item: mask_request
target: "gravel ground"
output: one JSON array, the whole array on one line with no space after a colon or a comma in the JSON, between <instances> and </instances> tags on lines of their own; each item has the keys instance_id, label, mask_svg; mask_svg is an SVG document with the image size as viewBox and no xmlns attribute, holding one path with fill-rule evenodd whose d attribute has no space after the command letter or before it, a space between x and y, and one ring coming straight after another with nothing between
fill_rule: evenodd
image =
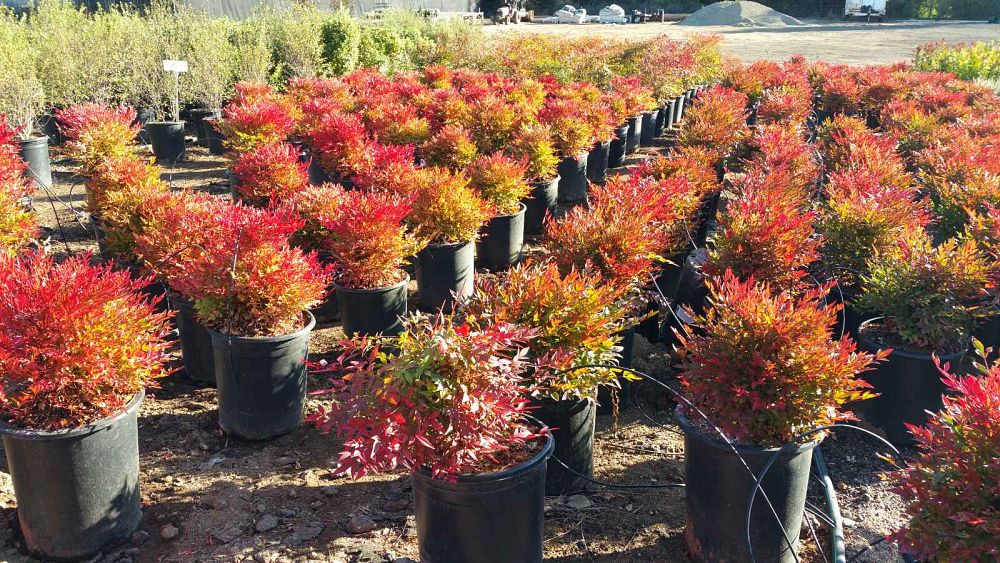
<instances>
[{"instance_id":1,"label":"gravel ground","mask_svg":"<svg viewBox=\"0 0 1000 563\"><path fill-rule=\"evenodd\" d=\"M162 381L161 389L150 392L139 413L140 477L145 521L131 541L93 559L91 563L182 561L327 562L405 563L418 557L409 479L401 473L350 481L330 475L340 449L337 441L309 426L261 444L227 438L218 427L215 390L192 385L180 371ZM545 556L549 562L689 562L684 543L684 489L596 489L575 498L551 498L546 501ZM609 482L652 483L677 482L683 480L683 438L671 419L672 403L664 392L645 384L638 394L640 401L625 401L617 428L610 415L599 416L595 453L595 478ZM846 435L824 443L844 514L855 522L847 531L852 551L893 530L900 523L901 503L875 475L885 469L871 443ZM96 250L86 219L78 214L85 198L69 172L74 164L55 149L56 184L50 194L36 194L35 204L54 251L60 253ZM194 147L188 161L164 175L175 185L226 196L225 161ZM15 503L9 475L0 471L0 561L36 562L23 553L16 523ZM634 366L670 384L672 377L669 348L638 336ZM341 331L337 325L320 325L310 338L312 360L334 352ZM821 548L803 530L803 561L821 562L830 530L814 521ZM899 561L893 548L884 547L855 561ZM624 170L660 148L644 148ZM812 503L824 505L818 489L812 492Z\"/></svg>"},{"instance_id":2,"label":"gravel ground","mask_svg":"<svg viewBox=\"0 0 1000 563\"><path fill-rule=\"evenodd\" d=\"M853 65L886 64L911 60L914 48L921 44L937 41L962 42L995 40L1000 36L1000 26L977 22L944 22L909 20L881 23L837 22L829 20L806 20L805 25L768 28L717 26L685 27L674 22L615 25L585 24L524 24L501 26L490 25L484 28L487 33L549 33L571 36L600 36L639 39L664 34L679 38L692 33L711 33L723 36L724 53L749 61L764 59L783 60L799 53L810 60Z\"/></svg>"}]
</instances>

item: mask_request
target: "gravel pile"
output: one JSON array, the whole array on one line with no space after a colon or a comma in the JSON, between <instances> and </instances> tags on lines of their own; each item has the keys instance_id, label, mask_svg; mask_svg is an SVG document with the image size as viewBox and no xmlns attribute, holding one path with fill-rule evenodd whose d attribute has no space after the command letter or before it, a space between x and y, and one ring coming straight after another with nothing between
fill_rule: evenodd
<instances>
[{"instance_id":1,"label":"gravel pile","mask_svg":"<svg viewBox=\"0 0 1000 563\"><path fill-rule=\"evenodd\" d=\"M697 26L725 26L748 27L781 27L797 25L803 25L801 21L753 1L731 1L727 0L708 5L682 20L678 25Z\"/></svg>"}]
</instances>

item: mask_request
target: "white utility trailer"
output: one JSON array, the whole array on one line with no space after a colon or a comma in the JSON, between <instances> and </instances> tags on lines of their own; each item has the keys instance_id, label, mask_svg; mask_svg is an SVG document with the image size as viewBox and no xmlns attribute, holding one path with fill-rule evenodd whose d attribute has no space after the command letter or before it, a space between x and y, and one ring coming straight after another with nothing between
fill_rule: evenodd
<instances>
[{"instance_id":1,"label":"white utility trailer","mask_svg":"<svg viewBox=\"0 0 1000 563\"><path fill-rule=\"evenodd\" d=\"M886 13L886 0L846 0L845 4L844 19L849 20L854 18L871 20L884 21Z\"/></svg>"}]
</instances>

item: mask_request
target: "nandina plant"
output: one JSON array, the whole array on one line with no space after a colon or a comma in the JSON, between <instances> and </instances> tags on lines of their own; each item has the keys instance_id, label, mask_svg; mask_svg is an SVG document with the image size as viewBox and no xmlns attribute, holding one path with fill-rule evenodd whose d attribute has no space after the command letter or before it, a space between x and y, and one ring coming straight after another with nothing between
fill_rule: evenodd
<instances>
[{"instance_id":1,"label":"nandina plant","mask_svg":"<svg viewBox=\"0 0 1000 563\"><path fill-rule=\"evenodd\" d=\"M0 255L14 255L26 244L35 237L38 225L35 216L23 206L20 200L31 192L33 186L25 175L26 164L20 157L14 129L8 128L5 116L0 113Z\"/></svg>"},{"instance_id":2,"label":"nandina plant","mask_svg":"<svg viewBox=\"0 0 1000 563\"><path fill-rule=\"evenodd\" d=\"M798 199L789 195L790 176L779 168L769 173L755 170L742 177L735 184L737 194L720 217L718 230L710 239L708 255L703 271L710 276L719 276L730 270L740 279L753 278L779 291L804 289L809 266L819 258L818 250L822 241L813 228L814 212L803 210L804 206Z\"/></svg>"},{"instance_id":3,"label":"nandina plant","mask_svg":"<svg viewBox=\"0 0 1000 563\"><path fill-rule=\"evenodd\" d=\"M268 96L258 98L250 98L227 105L223 110L223 117L216 123L225 138L226 147L238 153L250 151L267 144L285 141L295 128L295 120L286 106Z\"/></svg>"},{"instance_id":4,"label":"nandina plant","mask_svg":"<svg viewBox=\"0 0 1000 563\"><path fill-rule=\"evenodd\" d=\"M408 192L399 194L412 198L412 210L408 218L408 222L418 237L433 244L443 244L462 243L474 240L479 229L491 215L490 206L478 196L469 184L469 179L460 173L451 173L445 168L429 167L416 170L412 173L413 183Z\"/></svg>"},{"instance_id":5,"label":"nandina plant","mask_svg":"<svg viewBox=\"0 0 1000 563\"><path fill-rule=\"evenodd\" d=\"M160 281L173 288L174 280L180 279L191 261L199 257L206 242L214 237L218 224L217 219L231 203L227 200L200 191L182 190L160 193L139 203L138 216L142 218L142 229L134 234L135 243L134 252L136 261L141 264Z\"/></svg>"},{"instance_id":6,"label":"nandina plant","mask_svg":"<svg viewBox=\"0 0 1000 563\"><path fill-rule=\"evenodd\" d=\"M303 133L303 138L310 147L318 164L329 174L338 178L346 178L371 170L375 165L372 146L367 132L361 119L357 115L334 112L323 115L314 128Z\"/></svg>"},{"instance_id":7,"label":"nandina plant","mask_svg":"<svg viewBox=\"0 0 1000 563\"><path fill-rule=\"evenodd\" d=\"M702 147L711 152L717 163L731 154L748 138L750 132L746 122L746 109L748 102L746 94L724 87L716 86L704 91L685 114L685 124L678 137L678 142L681 147Z\"/></svg>"},{"instance_id":8,"label":"nandina plant","mask_svg":"<svg viewBox=\"0 0 1000 563\"><path fill-rule=\"evenodd\" d=\"M478 157L466 168L465 173L469 177L471 186L479 195L493 210L496 215L507 215L517 213L520 208L521 202L530 192L531 188L525 179L527 164L499 153L491 155L483 155Z\"/></svg>"},{"instance_id":9,"label":"nandina plant","mask_svg":"<svg viewBox=\"0 0 1000 563\"><path fill-rule=\"evenodd\" d=\"M816 230L823 237L822 262L830 277L835 278L844 286L857 289L861 276L867 274L867 262L872 254L892 248L903 234L926 226L931 221L926 202L920 198L916 189L910 186L886 185L875 172L860 169L832 173L825 189L825 197L818 207L816 218Z\"/></svg>"},{"instance_id":10,"label":"nandina plant","mask_svg":"<svg viewBox=\"0 0 1000 563\"><path fill-rule=\"evenodd\" d=\"M460 475L495 471L523 461L537 450L537 440L545 433L527 421L528 408L523 394L524 374L530 365L524 354L534 335L530 330L502 325L474 327L441 315L432 318L416 315L406 319L402 335L382 341L358 340L342 342L345 350L335 362L311 365L314 376L329 377L330 387L319 394L334 399L323 404L309 419L326 432L335 431L343 446L335 472L357 478L370 474L403 469L410 471L429 470L434 478L453 480Z\"/></svg>"},{"instance_id":11,"label":"nandina plant","mask_svg":"<svg viewBox=\"0 0 1000 563\"><path fill-rule=\"evenodd\" d=\"M665 180L675 177L681 177L688 181L703 196L720 191L718 175L713 167L714 156L706 149L699 147L684 147L673 151L664 156L659 156L644 161L635 168L632 176L645 177L651 177L657 180Z\"/></svg>"},{"instance_id":12,"label":"nandina plant","mask_svg":"<svg viewBox=\"0 0 1000 563\"><path fill-rule=\"evenodd\" d=\"M419 151L420 155L427 164L445 167L455 171L461 170L471 164L478 154L478 150L467 129L460 125L449 124L442 128L422 145Z\"/></svg>"},{"instance_id":13,"label":"nandina plant","mask_svg":"<svg viewBox=\"0 0 1000 563\"><path fill-rule=\"evenodd\" d=\"M127 156L105 159L93 170L93 174L88 180L86 185L87 193L87 209L93 216L100 217L110 193L121 191L145 191L158 190L162 191L168 189L166 185L161 179L162 169L151 161L132 155Z\"/></svg>"},{"instance_id":14,"label":"nandina plant","mask_svg":"<svg viewBox=\"0 0 1000 563\"><path fill-rule=\"evenodd\" d=\"M889 346L900 347L919 352L951 353L965 350L978 310L986 299L990 267L975 241L950 239L937 246L922 230L907 233L891 248L874 252L867 264L867 275L862 276L861 283L863 290L856 302L857 308L882 318L876 338Z\"/></svg>"},{"instance_id":15,"label":"nandina plant","mask_svg":"<svg viewBox=\"0 0 1000 563\"><path fill-rule=\"evenodd\" d=\"M356 190L343 192L337 196L338 205L333 213L319 216L319 221L328 234L322 247L333 262L335 279L340 286L358 289L375 289L391 286L403 280L406 275L402 269L409 257L415 255L423 245L414 238L404 221L411 211L409 200L389 193Z\"/></svg>"},{"instance_id":16,"label":"nandina plant","mask_svg":"<svg viewBox=\"0 0 1000 563\"><path fill-rule=\"evenodd\" d=\"M147 223L151 220L150 213L156 213L158 209L157 205L170 191L164 182L146 184L142 183L107 192L99 210L100 228L103 232L104 254L132 263L138 262L135 253L136 237L144 231Z\"/></svg>"},{"instance_id":17,"label":"nandina plant","mask_svg":"<svg viewBox=\"0 0 1000 563\"><path fill-rule=\"evenodd\" d=\"M1000 554L1000 508L995 501L1000 495L1000 400L1000 366L995 363L977 365L979 373L975 375L953 374L937 363L947 390L942 399L945 406L922 427L907 425L916 442L919 453L907 467L889 476L896 482L895 490L906 503L908 520L892 537L902 551L923 561L990 561ZM988 352L977 342L978 352L984 359Z\"/></svg>"},{"instance_id":18,"label":"nandina plant","mask_svg":"<svg viewBox=\"0 0 1000 563\"><path fill-rule=\"evenodd\" d=\"M223 333L254 337L288 334L300 329L304 323L303 312L321 301L330 282L330 268L319 264L316 253L307 253L289 244L288 237L302 224L289 209L258 209L237 204L226 207L218 217L217 233L198 247L200 252L187 263L185 269L173 281L172 287L195 302L198 317L207 325Z\"/></svg>"},{"instance_id":19,"label":"nandina plant","mask_svg":"<svg viewBox=\"0 0 1000 563\"><path fill-rule=\"evenodd\" d=\"M55 112L55 116L62 132L69 141L74 152L81 162L81 173L88 176L106 159L114 159L132 156L136 149L134 141L140 127L136 120L136 112L133 108L122 106L112 107L91 103L71 106Z\"/></svg>"},{"instance_id":20,"label":"nandina plant","mask_svg":"<svg viewBox=\"0 0 1000 563\"><path fill-rule=\"evenodd\" d=\"M911 180L897 151L897 140L888 134L878 134L868 129L863 119L853 117L837 116L822 125L818 132L818 143L827 170L833 172L857 169L877 172L887 184L902 184Z\"/></svg>"},{"instance_id":21,"label":"nandina plant","mask_svg":"<svg viewBox=\"0 0 1000 563\"><path fill-rule=\"evenodd\" d=\"M322 251L329 237L329 233L323 222L338 212L341 202L346 191L339 185L326 183L319 186L310 185L299 191L292 194L284 203L288 207L294 210L302 223L290 237L290 243L307 251Z\"/></svg>"},{"instance_id":22,"label":"nandina plant","mask_svg":"<svg viewBox=\"0 0 1000 563\"><path fill-rule=\"evenodd\" d=\"M546 101L545 105L539 113L539 121L549 127L552 133L552 139L557 153L563 157L576 157L588 151L595 141L595 132L592 124L588 122L585 111L586 105L579 100L568 96L551 96Z\"/></svg>"},{"instance_id":23,"label":"nandina plant","mask_svg":"<svg viewBox=\"0 0 1000 563\"><path fill-rule=\"evenodd\" d=\"M238 197L248 204L262 206L283 201L305 188L308 183L307 163L300 162L298 152L291 144L278 142L262 145L252 150L238 155L232 166L231 170L236 180L234 188Z\"/></svg>"},{"instance_id":24,"label":"nandina plant","mask_svg":"<svg viewBox=\"0 0 1000 563\"><path fill-rule=\"evenodd\" d=\"M19 128L14 128L8 125L6 116L0 112L0 188L15 199L29 195L33 189L33 186L26 176L27 164L21 157L19 151Z\"/></svg>"},{"instance_id":25,"label":"nandina plant","mask_svg":"<svg viewBox=\"0 0 1000 563\"><path fill-rule=\"evenodd\" d=\"M606 95L607 103L610 107L612 114L617 125L621 125L630 117L636 116L653 109L657 106L657 102L653 95L653 90L644 86L640 76L617 76L612 78L610 91Z\"/></svg>"},{"instance_id":26,"label":"nandina plant","mask_svg":"<svg viewBox=\"0 0 1000 563\"><path fill-rule=\"evenodd\" d=\"M557 175L557 168L559 163L550 128L539 124L530 124L521 126L515 133L507 150L513 157L521 159L527 162L527 175L530 181L539 182L553 180Z\"/></svg>"},{"instance_id":27,"label":"nandina plant","mask_svg":"<svg viewBox=\"0 0 1000 563\"><path fill-rule=\"evenodd\" d=\"M128 271L112 271L111 266L92 266L88 254L58 262L38 253L18 257L0 256L0 387L0 417L11 426L39 430L54 430L79 427L121 412L135 395L167 372L163 366L167 355L167 314L155 312L154 302L140 292L150 279L131 279Z\"/></svg>"},{"instance_id":28,"label":"nandina plant","mask_svg":"<svg viewBox=\"0 0 1000 563\"><path fill-rule=\"evenodd\" d=\"M855 343L848 338L832 339L840 304L823 304L826 288L814 288L797 295L751 279L742 280L727 270L722 276L708 279L710 308L695 319L696 332L678 335L681 362L679 378L685 397L732 440L760 447L780 447L803 432L851 418L842 408L845 403L870 398L869 385L857 376L889 352L875 356L857 351Z\"/></svg>"},{"instance_id":29,"label":"nandina plant","mask_svg":"<svg viewBox=\"0 0 1000 563\"><path fill-rule=\"evenodd\" d=\"M515 325L533 329L537 335L529 345L529 357L536 363L529 392L536 397L557 400L596 400L597 385L617 385L617 374L612 370L585 366L614 363L620 351L616 333L623 324L627 313L622 304L625 289L601 282L597 273L572 269L564 275L555 264L534 265L529 262L514 268L505 279L480 279L475 294L467 304L466 312L478 323L484 325Z\"/></svg>"},{"instance_id":30,"label":"nandina plant","mask_svg":"<svg viewBox=\"0 0 1000 563\"><path fill-rule=\"evenodd\" d=\"M657 182L611 178L605 186L592 186L590 205L576 207L559 220L549 217L545 225L545 247L551 260L565 273L574 270L596 270L602 282L629 289L638 287L648 280L649 272L662 260L658 254L666 245L664 224L670 224L679 219L674 213L669 196Z\"/></svg>"},{"instance_id":31,"label":"nandina plant","mask_svg":"<svg viewBox=\"0 0 1000 563\"><path fill-rule=\"evenodd\" d=\"M748 142L754 152L750 158L750 166L756 165L766 170L785 168L790 176L791 183L790 187L806 194L814 191L819 180L820 170L815 149L798 132L783 125L776 124L759 126L754 130L752 139Z\"/></svg>"},{"instance_id":32,"label":"nandina plant","mask_svg":"<svg viewBox=\"0 0 1000 563\"><path fill-rule=\"evenodd\" d=\"M756 110L758 124L767 125L778 125L796 132L801 132L805 126L812 110L812 90L808 88L808 84L789 83L769 89L764 93Z\"/></svg>"}]
</instances>

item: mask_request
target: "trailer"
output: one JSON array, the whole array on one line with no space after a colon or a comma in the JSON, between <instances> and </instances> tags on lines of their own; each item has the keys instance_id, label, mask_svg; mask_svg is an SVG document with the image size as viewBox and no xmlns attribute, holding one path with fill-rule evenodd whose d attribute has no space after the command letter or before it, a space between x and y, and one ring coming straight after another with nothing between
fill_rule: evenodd
<instances>
[{"instance_id":1,"label":"trailer","mask_svg":"<svg viewBox=\"0 0 1000 563\"><path fill-rule=\"evenodd\" d=\"M846 0L845 5L844 20L850 20L854 18L863 19L867 21L876 20L880 22L884 21L886 13L886 0Z\"/></svg>"}]
</instances>

